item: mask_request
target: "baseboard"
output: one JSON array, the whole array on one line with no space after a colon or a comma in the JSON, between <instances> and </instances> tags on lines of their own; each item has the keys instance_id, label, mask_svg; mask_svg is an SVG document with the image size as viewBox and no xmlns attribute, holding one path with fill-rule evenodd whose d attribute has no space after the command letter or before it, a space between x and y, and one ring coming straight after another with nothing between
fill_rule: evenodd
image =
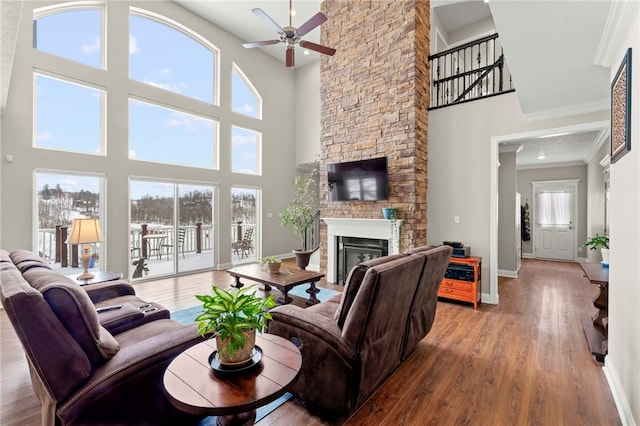
<instances>
[{"instance_id":1,"label":"baseboard","mask_svg":"<svg viewBox=\"0 0 640 426\"><path fill-rule=\"evenodd\" d=\"M634 419L629 405L623 389L619 380L615 373L615 369L611 367L611 361L610 356L605 356L605 363L603 370L613 396L622 425L629 425L627 426L637 425Z\"/></svg>"},{"instance_id":2,"label":"baseboard","mask_svg":"<svg viewBox=\"0 0 640 426\"><path fill-rule=\"evenodd\" d=\"M522 253L522 258L532 259L535 258L533 254L534 253Z\"/></svg>"},{"instance_id":3,"label":"baseboard","mask_svg":"<svg viewBox=\"0 0 640 426\"><path fill-rule=\"evenodd\" d=\"M498 272L498 276L501 276L511 278L517 278L518 273L516 272L518 271L514 271L500 270L499 268Z\"/></svg>"},{"instance_id":4,"label":"baseboard","mask_svg":"<svg viewBox=\"0 0 640 426\"><path fill-rule=\"evenodd\" d=\"M493 304L499 304L499 296L497 293L495 296L495 300L493 299L489 293L481 293L481 299L480 299L482 303Z\"/></svg>"}]
</instances>

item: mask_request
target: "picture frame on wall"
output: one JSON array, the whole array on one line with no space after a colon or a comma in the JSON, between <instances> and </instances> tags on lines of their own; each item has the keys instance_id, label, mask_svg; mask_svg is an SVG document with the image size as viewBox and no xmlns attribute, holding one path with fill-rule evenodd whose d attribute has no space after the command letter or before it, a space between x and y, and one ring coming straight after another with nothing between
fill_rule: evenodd
<instances>
[{"instance_id":1,"label":"picture frame on wall","mask_svg":"<svg viewBox=\"0 0 640 426\"><path fill-rule=\"evenodd\" d=\"M625 54L622 62L611 85L611 163L615 163L628 152L631 150L631 78L632 74L631 69L632 49L628 48Z\"/></svg>"}]
</instances>

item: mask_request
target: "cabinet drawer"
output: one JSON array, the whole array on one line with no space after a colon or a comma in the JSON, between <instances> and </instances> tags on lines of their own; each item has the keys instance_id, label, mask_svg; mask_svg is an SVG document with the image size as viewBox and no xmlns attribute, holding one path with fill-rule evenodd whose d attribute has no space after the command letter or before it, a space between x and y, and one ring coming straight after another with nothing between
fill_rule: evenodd
<instances>
[{"instance_id":1,"label":"cabinet drawer","mask_svg":"<svg viewBox=\"0 0 640 426\"><path fill-rule=\"evenodd\" d=\"M468 282L446 279L446 278L441 281L440 291L447 288L459 290L467 291L471 292L473 288L473 282Z\"/></svg>"},{"instance_id":2,"label":"cabinet drawer","mask_svg":"<svg viewBox=\"0 0 640 426\"><path fill-rule=\"evenodd\" d=\"M455 298L460 298L460 300L472 301L474 300L474 296L471 288L465 289L460 289L443 286L441 286L438 292L438 296L444 297Z\"/></svg>"}]
</instances>

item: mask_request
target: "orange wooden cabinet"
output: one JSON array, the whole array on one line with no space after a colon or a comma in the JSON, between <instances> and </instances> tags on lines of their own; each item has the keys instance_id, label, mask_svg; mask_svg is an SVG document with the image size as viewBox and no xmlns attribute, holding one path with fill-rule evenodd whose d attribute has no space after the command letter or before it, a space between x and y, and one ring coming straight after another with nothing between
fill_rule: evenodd
<instances>
[{"instance_id":1,"label":"orange wooden cabinet","mask_svg":"<svg viewBox=\"0 0 640 426\"><path fill-rule=\"evenodd\" d=\"M456 258L452 257L444 279L442 281L438 293L439 297L473 303L475 310L480 302L481 282L481 266L482 258L471 256L466 258Z\"/></svg>"}]
</instances>

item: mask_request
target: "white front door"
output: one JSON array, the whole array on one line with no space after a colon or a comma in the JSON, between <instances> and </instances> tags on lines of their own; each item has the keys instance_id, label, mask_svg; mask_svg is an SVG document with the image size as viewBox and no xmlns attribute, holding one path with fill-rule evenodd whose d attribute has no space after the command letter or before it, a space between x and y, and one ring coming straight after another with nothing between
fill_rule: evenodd
<instances>
[{"instance_id":1,"label":"white front door","mask_svg":"<svg viewBox=\"0 0 640 426\"><path fill-rule=\"evenodd\" d=\"M534 225L534 243L535 257L559 260L575 260L575 224L577 181L534 183Z\"/></svg>"}]
</instances>

